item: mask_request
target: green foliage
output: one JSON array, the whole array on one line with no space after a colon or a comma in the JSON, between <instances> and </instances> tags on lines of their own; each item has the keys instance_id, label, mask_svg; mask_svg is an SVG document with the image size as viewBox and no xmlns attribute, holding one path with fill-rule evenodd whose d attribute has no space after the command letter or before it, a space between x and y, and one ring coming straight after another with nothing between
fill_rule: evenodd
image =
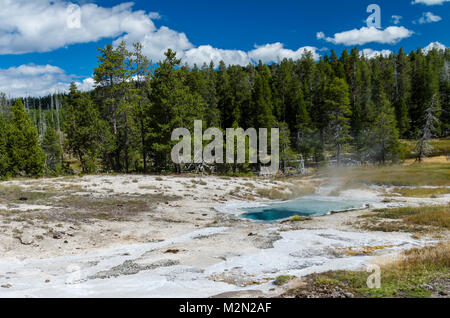
<instances>
[{"instance_id":1,"label":"green foliage","mask_svg":"<svg viewBox=\"0 0 450 318\"><path fill-rule=\"evenodd\" d=\"M65 121L64 130L66 134L65 145L66 149L79 159L83 173L96 172L96 162L100 150L107 153L111 150L107 147L111 144L108 139L109 136L106 129L105 124L101 122L98 112L88 94L79 92L73 82L67 100L67 105L65 111ZM102 144L102 140L107 142Z\"/></svg>"},{"instance_id":2,"label":"green foliage","mask_svg":"<svg viewBox=\"0 0 450 318\"><path fill-rule=\"evenodd\" d=\"M38 176L42 174L44 167L44 156L40 144L37 130L26 112L22 102L19 98L11 108L11 118L6 128L6 152L8 156L6 176L10 175L13 176L21 175L32 176Z\"/></svg>"},{"instance_id":3,"label":"green foliage","mask_svg":"<svg viewBox=\"0 0 450 318\"><path fill-rule=\"evenodd\" d=\"M284 285L290 281L291 280L297 278L294 276L285 275L281 275L277 277L274 282L275 285L280 286Z\"/></svg>"},{"instance_id":4,"label":"green foliage","mask_svg":"<svg viewBox=\"0 0 450 318\"><path fill-rule=\"evenodd\" d=\"M420 146L414 154L421 158L427 154L448 153L427 141L437 137L446 137L450 132L450 80L449 76L450 50L432 50L426 54L420 49L407 54L401 49L398 53L369 59L360 55L358 48L343 51L340 57L333 51L316 62L309 51L297 60L285 59L278 64L226 65L222 60L219 64L183 65L172 50L167 50L164 60L154 64L145 57L141 44L136 43L131 47L123 42L116 46L109 45L99 50L98 65L94 70L95 89L88 93L80 93L73 84L69 94L63 97L54 95L37 98L26 98L20 110L9 101L4 94L0 96L0 176L38 175L43 172L44 161L40 141L47 156L45 172L52 174L59 174L58 144L64 146L63 153L69 155L62 170L80 165L83 173L94 172L100 169L110 172L152 171L162 173L179 172L181 167L171 163L170 152L172 147L171 134L174 128L183 127L192 131L194 120L203 120L204 127L233 128L270 128L277 127L281 128L280 152L283 171L289 161L303 157L307 165L321 166L335 156L339 164L344 159L356 159L364 163L378 162L384 165L402 160L406 147L399 143L398 138L421 138ZM241 165L218 164L211 168L219 173L255 173L259 166L246 163ZM433 109L433 121L429 114L430 104ZM64 102L60 109L59 99Z\"/></svg>"},{"instance_id":5,"label":"green foliage","mask_svg":"<svg viewBox=\"0 0 450 318\"><path fill-rule=\"evenodd\" d=\"M338 165L340 162L340 158L343 145L351 140L350 133L350 125L349 125L351 113L349 95L349 89L348 85L344 79L335 78L325 91L325 108L327 111L329 126L328 131L330 140L331 140L336 150L336 154Z\"/></svg>"},{"instance_id":6,"label":"green foliage","mask_svg":"<svg viewBox=\"0 0 450 318\"><path fill-rule=\"evenodd\" d=\"M51 127L46 129L42 143L42 148L46 156L45 163L45 167L48 173L57 175L61 173L62 165L61 167L62 162L61 161L62 151L59 142L59 137L55 130Z\"/></svg>"}]
</instances>

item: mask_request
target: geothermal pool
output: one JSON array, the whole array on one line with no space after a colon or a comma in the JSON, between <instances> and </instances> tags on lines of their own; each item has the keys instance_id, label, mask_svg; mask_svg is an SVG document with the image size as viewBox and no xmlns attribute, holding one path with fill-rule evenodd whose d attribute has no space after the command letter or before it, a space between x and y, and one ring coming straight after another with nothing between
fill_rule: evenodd
<instances>
[{"instance_id":1,"label":"geothermal pool","mask_svg":"<svg viewBox=\"0 0 450 318\"><path fill-rule=\"evenodd\" d=\"M334 211L340 211L358 208L363 208L368 201L360 201L329 197L304 197L285 202L275 203L260 207L242 209L246 212L242 216L249 219L264 221L272 221L289 218L293 216L303 216L307 217L314 216L322 216Z\"/></svg>"}]
</instances>

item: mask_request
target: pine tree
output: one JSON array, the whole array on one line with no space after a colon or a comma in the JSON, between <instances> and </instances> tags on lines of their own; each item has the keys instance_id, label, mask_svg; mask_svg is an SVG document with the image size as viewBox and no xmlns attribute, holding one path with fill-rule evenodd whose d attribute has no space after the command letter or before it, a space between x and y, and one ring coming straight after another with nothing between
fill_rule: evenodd
<instances>
[{"instance_id":1,"label":"pine tree","mask_svg":"<svg viewBox=\"0 0 450 318\"><path fill-rule=\"evenodd\" d=\"M410 126L407 101L408 102L410 98L411 88L409 77L410 73L410 67L409 63L408 58L403 49L400 49L399 53L398 53L396 62L395 93L394 103L396 118L400 136L406 136Z\"/></svg>"},{"instance_id":2,"label":"pine tree","mask_svg":"<svg viewBox=\"0 0 450 318\"><path fill-rule=\"evenodd\" d=\"M239 121L239 114L237 114L234 108L234 97L232 93L232 90L230 81L230 77L227 70L225 63L222 61L220 61L217 73L217 80L216 89L218 100L218 107L221 113L221 127L230 128L235 121Z\"/></svg>"},{"instance_id":3,"label":"pine tree","mask_svg":"<svg viewBox=\"0 0 450 318\"><path fill-rule=\"evenodd\" d=\"M8 177L10 173L9 168L9 164L8 147L7 149L8 143L8 139L9 131L10 127L4 117L3 113L0 112L0 179L2 179Z\"/></svg>"},{"instance_id":4,"label":"pine tree","mask_svg":"<svg viewBox=\"0 0 450 318\"><path fill-rule=\"evenodd\" d=\"M131 62L134 67L132 71L134 85L130 92L130 98L133 104L132 111L134 121L138 131L139 139L140 143L138 147L142 157L142 168L145 173L147 170L147 155L150 149L146 140L149 129L148 124L148 114L150 107L150 102L148 96L151 89L150 84L151 69L150 65L151 63L143 53L143 48L142 44L136 43L134 46L134 50L132 53L132 60Z\"/></svg>"},{"instance_id":5,"label":"pine tree","mask_svg":"<svg viewBox=\"0 0 450 318\"><path fill-rule=\"evenodd\" d=\"M42 148L46 156L45 163L45 167L48 174L52 174L57 175L61 173L61 157L62 151L59 142L59 137L54 128L48 127L44 135L42 143Z\"/></svg>"},{"instance_id":6,"label":"pine tree","mask_svg":"<svg viewBox=\"0 0 450 318\"><path fill-rule=\"evenodd\" d=\"M250 114L253 120L253 128L270 128L274 127L275 121L273 112L272 95L270 85L269 83L270 79L270 72L269 68L260 61L257 69L257 73L252 95L252 99L250 107L251 109Z\"/></svg>"},{"instance_id":7,"label":"pine tree","mask_svg":"<svg viewBox=\"0 0 450 318\"><path fill-rule=\"evenodd\" d=\"M152 89L150 94L151 110L149 140L158 170L169 169L170 154L173 143L171 140L171 134L174 129L179 128L186 128L192 131L195 120L203 120L205 106L204 102L199 94L191 92L190 88L185 83L184 73L179 68L181 60L176 58L176 53L169 49L165 54L165 60L159 63L159 67L155 71L152 81Z\"/></svg>"},{"instance_id":8,"label":"pine tree","mask_svg":"<svg viewBox=\"0 0 450 318\"><path fill-rule=\"evenodd\" d=\"M99 114L88 94L79 92L74 82L70 88L70 92L67 101L67 105L65 109L65 122L64 129L66 136L65 142L67 150L71 151L80 161L83 173L95 172L97 168L97 157L101 151L110 153L110 149L104 149L112 143L106 142L108 138L103 135L108 131L99 118Z\"/></svg>"},{"instance_id":9,"label":"pine tree","mask_svg":"<svg viewBox=\"0 0 450 318\"><path fill-rule=\"evenodd\" d=\"M328 123L328 133L336 151L337 164L340 165L341 154L343 146L349 141L351 140L350 134L350 126L349 124L351 113L349 95L349 88L344 79L335 78L325 91L325 108L327 112L329 120Z\"/></svg>"},{"instance_id":10,"label":"pine tree","mask_svg":"<svg viewBox=\"0 0 450 318\"><path fill-rule=\"evenodd\" d=\"M110 119L108 121L113 138L112 143L108 148L112 153L107 155L113 166L114 170L119 172L123 170L128 171L130 165L129 154L130 140L133 134L131 121L132 113L130 99L130 80L132 73L130 61L131 53L127 50L125 42L122 42L117 48L113 48L112 45L107 45L105 49L98 49L102 54L98 57L99 65L94 70L94 79L97 86L98 96L100 99L102 117Z\"/></svg>"},{"instance_id":11,"label":"pine tree","mask_svg":"<svg viewBox=\"0 0 450 318\"><path fill-rule=\"evenodd\" d=\"M38 176L42 174L44 166L44 155L40 145L38 132L25 110L22 100L18 99L11 108L12 115L10 132L7 138L8 145L9 161L10 165L9 169L12 175Z\"/></svg>"}]
</instances>

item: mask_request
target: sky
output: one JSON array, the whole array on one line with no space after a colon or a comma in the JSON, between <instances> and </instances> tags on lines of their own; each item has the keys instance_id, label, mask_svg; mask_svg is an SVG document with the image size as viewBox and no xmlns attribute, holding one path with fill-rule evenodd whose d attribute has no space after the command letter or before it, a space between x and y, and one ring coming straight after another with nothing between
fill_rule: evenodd
<instances>
[{"instance_id":1,"label":"sky","mask_svg":"<svg viewBox=\"0 0 450 318\"><path fill-rule=\"evenodd\" d=\"M98 48L102 48L109 43L116 45L124 39L130 47L135 41L143 44L145 54L155 63L163 58L163 53L169 48L174 49L183 63L188 65L208 63L212 60L217 64L222 59L227 64L247 65L261 60L265 63L276 63L285 58L299 59L305 51L311 51L316 60L333 50L339 54L342 50L356 46L368 57L396 52L402 47L408 52L417 48L446 47L450 44L450 0L318 0L314 1L288 0L190 0L136 0L132 2L117 0L77 1L49 0L0 0L0 91L10 97L27 96L43 96L51 93L67 91L70 82L75 81L81 90L91 90L95 84L92 78L93 70L97 65ZM377 4L378 10L366 12L370 4ZM372 14L376 16L379 11L379 19L366 21Z\"/></svg>"}]
</instances>

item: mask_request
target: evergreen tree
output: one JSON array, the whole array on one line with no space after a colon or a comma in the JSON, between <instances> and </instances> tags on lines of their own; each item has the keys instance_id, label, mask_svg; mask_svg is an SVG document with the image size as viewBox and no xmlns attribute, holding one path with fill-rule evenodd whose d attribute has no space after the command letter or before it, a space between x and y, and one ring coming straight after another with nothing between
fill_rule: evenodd
<instances>
[{"instance_id":1,"label":"evergreen tree","mask_svg":"<svg viewBox=\"0 0 450 318\"><path fill-rule=\"evenodd\" d=\"M70 92L67 101L65 112L65 121L64 130L66 134L66 149L74 154L80 161L83 173L95 172L97 168L97 156L102 152L110 153L110 149L104 149L112 144L104 141L108 140L103 136L108 131L105 126L101 122L98 111L95 107L89 95L78 91L75 83L71 83Z\"/></svg>"},{"instance_id":2,"label":"evergreen tree","mask_svg":"<svg viewBox=\"0 0 450 318\"><path fill-rule=\"evenodd\" d=\"M40 145L38 132L25 110L22 100L18 99L11 108L12 116L11 121L11 125L7 139L7 145L9 157L9 169L12 175L40 176L43 171L44 167L44 155Z\"/></svg>"},{"instance_id":3,"label":"evergreen tree","mask_svg":"<svg viewBox=\"0 0 450 318\"><path fill-rule=\"evenodd\" d=\"M151 90L150 84L151 68L150 66L151 62L144 55L142 51L143 49L142 44L137 43L133 45L134 49L132 53L132 59L131 63L134 67L132 71L133 77L133 86L130 92L131 101L133 105L132 110L132 116L134 123L131 125L136 127L139 136L138 138L140 142L138 148L142 156L142 168L145 173L147 170L147 155L150 149L146 140L149 129L148 124L148 113L150 108L148 95Z\"/></svg>"},{"instance_id":4,"label":"evergreen tree","mask_svg":"<svg viewBox=\"0 0 450 318\"><path fill-rule=\"evenodd\" d=\"M42 143L42 148L46 157L45 162L45 166L47 173L51 174L55 174L57 175L61 173L61 157L62 151L59 142L59 136L53 128L49 127L46 131Z\"/></svg>"},{"instance_id":5,"label":"evergreen tree","mask_svg":"<svg viewBox=\"0 0 450 318\"><path fill-rule=\"evenodd\" d=\"M325 91L325 107L327 111L329 120L328 123L328 133L336 152L337 163L339 166L340 162L342 149L345 144L351 140L350 134L350 126L349 124L351 113L349 95L349 88L345 80L336 77Z\"/></svg>"},{"instance_id":6,"label":"evergreen tree","mask_svg":"<svg viewBox=\"0 0 450 318\"><path fill-rule=\"evenodd\" d=\"M401 48L397 56L396 68L395 89L395 94L394 103L396 118L400 136L406 136L408 131L410 127L408 111L408 107L407 103L410 99L411 87L409 78L410 74L410 67L407 56L403 50Z\"/></svg>"},{"instance_id":7,"label":"evergreen tree","mask_svg":"<svg viewBox=\"0 0 450 318\"><path fill-rule=\"evenodd\" d=\"M388 161L397 162L401 157L401 153L399 141L399 134L396 126L396 122L393 108L383 108L380 112L376 119L372 128L369 133L368 146L372 147L368 150L369 158L370 158L380 163L384 164Z\"/></svg>"},{"instance_id":8,"label":"evergreen tree","mask_svg":"<svg viewBox=\"0 0 450 318\"><path fill-rule=\"evenodd\" d=\"M103 118L107 118L112 134L111 145L107 148L112 152L106 154L105 162L111 162L113 169L120 172L124 168L127 173L130 165L130 157L129 150L133 135L131 99L130 80L133 74L132 65L130 62L131 54L127 49L124 41L117 48L113 48L112 45L107 45L105 49L99 49L102 55L98 56L99 66L94 69L94 79L97 86L97 90Z\"/></svg>"},{"instance_id":9,"label":"evergreen tree","mask_svg":"<svg viewBox=\"0 0 450 318\"><path fill-rule=\"evenodd\" d=\"M8 150L7 145L8 147L8 139L9 131L8 131L10 128L8 123L5 119L3 114L0 111L0 179L6 178L10 173L9 168L9 161Z\"/></svg>"},{"instance_id":10,"label":"evergreen tree","mask_svg":"<svg viewBox=\"0 0 450 318\"><path fill-rule=\"evenodd\" d=\"M159 63L159 67L155 71L152 81L152 89L150 95L151 108L150 109L151 116L149 120L150 123L149 140L155 161L158 170L168 169L169 167L171 149L173 145L171 138L171 134L174 129L181 127L193 130L194 120L203 120L205 106L204 102L199 94L191 91L185 83L184 73L179 68L181 60L176 58L176 53L169 49L165 54L165 60Z\"/></svg>"},{"instance_id":11,"label":"evergreen tree","mask_svg":"<svg viewBox=\"0 0 450 318\"><path fill-rule=\"evenodd\" d=\"M253 122L252 127L265 128L270 128L274 127L275 121L273 112L272 95L270 86L269 82L271 77L269 68L260 61L257 68L257 72L255 82L253 89L250 115L252 116Z\"/></svg>"},{"instance_id":12,"label":"evergreen tree","mask_svg":"<svg viewBox=\"0 0 450 318\"><path fill-rule=\"evenodd\" d=\"M220 61L217 73L217 84L216 89L218 101L218 107L220 111L221 115L221 127L230 128L234 122L238 122L240 116L238 112L234 109L234 98L231 87L230 78L225 63L222 61Z\"/></svg>"}]
</instances>

